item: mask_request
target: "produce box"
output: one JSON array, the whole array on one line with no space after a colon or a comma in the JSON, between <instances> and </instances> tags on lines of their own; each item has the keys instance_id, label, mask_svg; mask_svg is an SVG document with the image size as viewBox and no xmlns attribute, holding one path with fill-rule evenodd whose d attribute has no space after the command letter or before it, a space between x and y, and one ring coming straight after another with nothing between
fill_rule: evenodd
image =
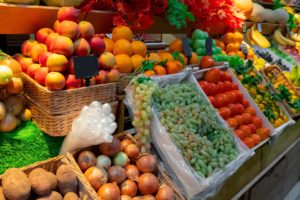
<instances>
[{"instance_id":1,"label":"produce box","mask_svg":"<svg viewBox=\"0 0 300 200\"><path fill-rule=\"evenodd\" d=\"M76 111L72 111L66 114L56 115L49 114L45 109L41 107L33 100L27 97L25 102L29 105L28 106L32 113L32 119L35 124L44 132L49 135L54 136L64 136L68 134L71 128L73 120L75 119L80 112L80 110ZM110 103L112 110L113 114L116 116L118 101L115 101ZM83 105L81 108L82 109Z\"/></svg>"},{"instance_id":2,"label":"produce box","mask_svg":"<svg viewBox=\"0 0 300 200\"><path fill-rule=\"evenodd\" d=\"M151 133L152 141L159 155L163 161L167 171L176 185L187 199L205 199L215 194L223 183L229 177L250 157L253 152L239 141L226 126L210 103L191 72L184 72L178 74L151 78L159 85L160 90L155 91L152 96L154 104L153 111L153 119L151 125Z\"/></svg>"},{"instance_id":3,"label":"produce box","mask_svg":"<svg viewBox=\"0 0 300 200\"><path fill-rule=\"evenodd\" d=\"M25 95L34 101L37 105L45 110L48 114L57 115L68 114L74 111L79 111L85 105L89 105L93 101L98 101L104 103L116 101L116 97L117 83L110 83L97 85L75 89L70 90L52 91L48 90L47 88L42 86L26 74L22 73L24 84L24 91Z\"/></svg>"},{"instance_id":4,"label":"produce box","mask_svg":"<svg viewBox=\"0 0 300 200\"><path fill-rule=\"evenodd\" d=\"M31 171L32 171L37 168L41 168L49 172L53 172L55 175L57 170L60 165L65 164L71 167L77 178L78 184L78 192L81 199L86 200L96 200L96 196L90 191L94 191L93 190L89 184L80 172L75 168L73 166L67 158L66 156L62 155L56 157L30 165L26 167L20 168L26 175L29 175ZM0 184L2 184L3 175L1 176L0 177ZM36 198L37 197L33 198L36 199Z\"/></svg>"}]
</instances>

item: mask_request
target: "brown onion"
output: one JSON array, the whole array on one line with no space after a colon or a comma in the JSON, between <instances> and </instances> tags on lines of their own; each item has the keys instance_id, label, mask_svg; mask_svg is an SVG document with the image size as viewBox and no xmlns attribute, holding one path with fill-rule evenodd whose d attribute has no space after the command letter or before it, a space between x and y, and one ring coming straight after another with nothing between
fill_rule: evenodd
<instances>
[{"instance_id":1,"label":"brown onion","mask_svg":"<svg viewBox=\"0 0 300 200\"><path fill-rule=\"evenodd\" d=\"M100 153L102 154L110 157L116 155L120 150L120 142L118 138L114 136L113 135L113 139L112 142L106 143L101 143L99 146Z\"/></svg>"},{"instance_id":2,"label":"brown onion","mask_svg":"<svg viewBox=\"0 0 300 200\"><path fill-rule=\"evenodd\" d=\"M150 173L154 171L156 169L157 165L157 161L155 157L156 156L154 156L150 154L148 155L146 155L139 158L136 163L137 167L141 172L146 173Z\"/></svg>"},{"instance_id":3,"label":"brown onion","mask_svg":"<svg viewBox=\"0 0 300 200\"><path fill-rule=\"evenodd\" d=\"M156 200L156 198L154 196L150 195L145 195L147 196L143 196L142 199L143 200Z\"/></svg>"},{"instance_id":4,"label":"brown onion","mask_svg":"<svg viewBox=\"0 0 300 200\"><path fill-rule=\"evenodd\" d=\"M126 195L122 195L121 198L121 200L132 200L132 198L130 196Z\"/></svg>"},{"instance_id":5,"label":"brown onion","mask_svg":"<svg viewBox=\"0 0 300 200\"><path fill-rule=\"evenodd\" d=\"M173 200L175 199L175 195L173 189L166 185L162 185L162 187L161 185L156 196L156 199L159 200Z\"/></svg>"},{"instance_id":6,"label":"brown onion","mask_svg":"<svg viewBox=\"0 0 300 200\"><path fill-rule=\"evenodd\" d=\"M129 139L125 139L121 141L121 151L123 151L124 152L126 147L130 144L133 144L133 141Z\"/></svg>"},{"instance_id":7,"label":"brown onion","mask_svg":"<svg viewBox=\"0 0 300 200\"><path fill-rule=\"evenodd\" d=\"M127 180L123 182L120 187L121 191L122 196L123 195L127 195L131 197L132 197L136 196L137 190L137 186L135 182L131 180Z\"/></svg>"},{"instance_id":8,"label":"brown onion","mask_svg":"<svg viewBox=\"0 0 300 200\"><path fill-rule=\"evenodd\" d=\"M118 185L115 183L107 183L105 184L98 190L98 194L101 200L120 200L120 191Z\"/></svg>"},{"instance_id":9,"label":"brown onion","mask_svg":"<svg viewBox=\"0 0 300 200\"><path fill-rule=\"evenodd\" d=\"M138 180L138 188L141 194L144 195L152 194L157 192L159 188L159 182L156 176L151 173L145 173L140 176Z\"/></svg>"},{"instance_id":10,"label":"brown onion","mask_svg":"<svg viewBox=\"0 0 300 200\"><path fill-rule=\"evenodd\" d=\"M138 146L134 144L129 144L125 149L125 153L127 154L130 159L136 159L140 154L140 152Z\"/></svg>"},{"instance_id":11,"label":"brown onion","mask_svg":"<svg viewBox=\"0 0 300 200\"><path fill-rule=\"evenodd\" d=\"M96 157L92 152L88 151L82 151L79 155L77 161L78 164L81 170L84 172L89 168L96 165Z\"/></svg>"},{"instance_id":12,"label":"brown onion","mask_svg":"<svg viewBox=\"0 0 300 200\"><path fill-rule=\"evenodd\" d=\"M125 167L125 172L128 179L133 180L137 180L139 176L139 172L138 168L134 165L129 165Z\"/></svg>"},{"instance_id":13,"label":"brown onion","mask_svg":"<svg viewBox=\"0 0 300 200\"><path fill-rule=\"evenodd\" d=\"M124 169L122 167L118 166L113 166L108 169L108 174L109 182L116 182L118 184L122 183L126 178L126 174Z\"/></svg>"},{"instance_id":14,"label":"brown onion","mask_svg":"<svg viewBox=\"0 0 300 200\"><path fill-rule=\"evenodd\" d=\"M107 172L103 169L105 168L100 168L93 166L95 167L91 167L85 171L84 175L87 179L91 186L97 191L101 186L107 182L108 178Z\"/></svg>"}]
</instances>

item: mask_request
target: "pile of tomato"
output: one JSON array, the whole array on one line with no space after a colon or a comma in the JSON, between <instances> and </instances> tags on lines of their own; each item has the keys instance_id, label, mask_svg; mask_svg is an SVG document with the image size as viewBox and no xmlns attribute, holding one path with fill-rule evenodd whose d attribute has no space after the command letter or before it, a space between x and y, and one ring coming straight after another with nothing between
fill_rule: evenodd
<instances>
[{"instance_id":1,"label":"pile of tomato","mask_svg":"<svg viewBox=\"0 0 300 200\"><path fill-rule=\"evenodd\" d=\"M232 77L227 71L223 71L216 68L214 68L207 71L204 75L203 80L197 81L205 93L208 97L211 103L218 111L220 115L227 123L229 127L233 128L236 135L250 148L252 148L270 136L270 131L268 127L263 127L263 123L262 119L257 116L255 108L251 107L248 100L244 96L242 92L238 89L238 85L232 81Z\"/></svg>"}]
</instances>

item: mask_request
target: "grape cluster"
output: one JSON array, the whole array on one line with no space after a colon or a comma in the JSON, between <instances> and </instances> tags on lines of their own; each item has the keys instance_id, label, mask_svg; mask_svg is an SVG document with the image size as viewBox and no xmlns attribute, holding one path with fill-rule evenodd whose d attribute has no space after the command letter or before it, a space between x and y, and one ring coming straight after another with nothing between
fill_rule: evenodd
<instances>
[{"instance_id":1,"label":"grape cluster","mask_svg":"<svg viewBox=\"0 0 300 200\"><path fill-rule=\"evenodd\" d=\"M271 64L275 64L279 66L283 71L288 71L289 69L289 67L281 60L283 59L278 58L280 59L275 58L268 52L257 52L258 56L259 56L264 59L269 63Z\"/></svg>"}]
</instances>

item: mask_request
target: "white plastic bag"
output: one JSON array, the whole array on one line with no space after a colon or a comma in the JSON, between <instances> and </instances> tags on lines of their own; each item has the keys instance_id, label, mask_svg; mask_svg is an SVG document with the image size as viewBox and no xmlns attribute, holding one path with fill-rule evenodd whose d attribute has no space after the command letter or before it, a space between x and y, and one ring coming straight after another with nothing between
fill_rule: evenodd
<instances>
[{"instance_id":1,"label":"white plastic bag","mask_svg":"<svg viewBox=\"0 0 300 200\"><path fill-rule=\"evenodd\" d=\"M89 106L84 106L80 113L78 117L74 119L70 133L65 138L59 154L64 154L68 152L74 153L77 149L81 149L90 146L99 144L105 142L111 142L113 137L112 136L118 126L115 122L115 117L112 113L110 104L107 103L102 105L100 102L93 101Z\"/></svg>"}]
</instances>

